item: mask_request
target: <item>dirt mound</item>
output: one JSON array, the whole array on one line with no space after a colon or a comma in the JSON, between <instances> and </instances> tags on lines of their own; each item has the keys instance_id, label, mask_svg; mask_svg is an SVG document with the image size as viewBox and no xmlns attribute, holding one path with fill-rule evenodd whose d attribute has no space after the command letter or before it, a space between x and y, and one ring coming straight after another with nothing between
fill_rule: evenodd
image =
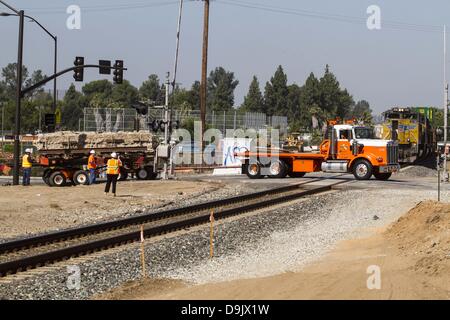
<instances>
[{"instance_id":1,"label":"dirt mound","mask_svg":"<svg viewBox=\"0 0 450 320\"><path fill-rule=\"evenodd\" d=\"M34 144L38 150L80 149L91 148L129 147L139 147L146 146L149 150L153 150L157 143L156 137L148 131L132 132L106 132L102 133L90 132L79 132L63 131L49 134L40 134Z\"/></svg>"},{"instance_id":2,"label":"dirt mound","mask_svg":"<svg viewBox=\"0 0 450 320\"><path fill-rule=\"evenodd\" d=\"M401 254L415 258L416 262L413 270L430 275L437 275L446 273L450 273L450 204L430 201L421 202L414 208L409 211L406 215L402 217L387 230L386 235L389 239L396 243Z\"/></svg>"}]
</instances>

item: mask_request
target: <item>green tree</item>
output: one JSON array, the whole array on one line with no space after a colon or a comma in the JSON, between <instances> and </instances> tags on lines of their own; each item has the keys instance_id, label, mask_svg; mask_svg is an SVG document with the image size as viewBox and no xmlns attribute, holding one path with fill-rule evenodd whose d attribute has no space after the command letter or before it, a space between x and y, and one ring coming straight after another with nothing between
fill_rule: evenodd
<instances>
[{"instance_id":1,"label":"green tree","mask_svg":"<svg viewBox=\"0 0 450 320\"><path fill-rule=\"evenodd\" d=\"M114 104L114 107L127 108L133 104L139 102L139 96L138 89L131 85L129 81L125 80L120 84L114 84L112 91L111 98Z\"/></svg>"},{"instance_id":2,"label":"green tree","mask_svg":"<svg viewBox=\"0 0 450 320\"><path fill-rule=\"evenodd\" d=\"M287 81L287 77L283 70L282 66L280 65L273 76L270 81L266 83L264 97L264 110L266 114L270 116L275 115L282 115L286 114L287 108L287 98L288 92Z\"/></svg>"},{"instance_id":3,"label":"green tree","mask_svg":"<svg viewBox=\"0 0 450 320\"><path fill-rule=\"evenodd\" d=\"M310 73L302 89L302 93L300 99L300 108L299 125L307 128L311 127L311 122L312 116L315 116L317 120L321 121L326 120L326 115L324 111L320 108L320 85L318 80L313 73Z\"/></svg>"},{"instance_id":4,"label":"green tree","mask_svg":"<svg viewBox=\"0 0 450 320\"><path fill-rule=\"evenodd\" d=\"M64 128L71 130L78 130L78 124L79 120L83 113L83 106L85 102L85 98L84 98L82 93L78 92L73 83L69 88L64 97L62 107L62 124Z\"/></svg>"},{"instance_id":5,"label":"green tree","mask_svg":"<svg viewBox=\"0 0 450 320\"><path fill-rule=\"evenodd\" d=\"M366 112L372 113L369 102L368 102L365 100L359 100L355 105L352 111L352 116L357 118L361 118L364 114Z\"/></svg>"},{"instance_id":6,"label":"green tree","mask_svg":"<svg viewBox=\"0 0 450 320\"><path fill-rule=\"evenodd\" d=\"M240 107L241 110L245 112L262 112L264 107L264 100L260 89L260 85L258 80L256 76L253 76L252 82L250 84L248 92L244 99L243 103Z\"/></svg>"},{"instance_id":7,"label":"green tree","mask_svg":"<svg viewBox=\"0 0 450 320\"><path fill-rule=\"evenodd\" d=\"M239 81L235 79L233 72L227 72L223 67L219 67L210 73L208 80L208 101L207 106L210 111L227 111L232 109L234 105L234 91L237 86Z\"/></svg>"},{"instance_id":8,"label":"green tree","mask_svg":"<svg viewBox=\"0 0 450 320\"><path fill-rule=\"evenodd\" d=\"M319 82L320 102L320 106L324 112L330 115L337 115L338 109L338 102L340 98L341 94L340 85L336 78L334 74L329 71L329 65L326 65L325 72Z\"/></svg>"},{"instance_id":9,"label":"green tree","mask_svg":"<svg viewBox=\"0 0 450 320\"><path fill-rule=\"evenodd\" d=\"M111 82L105 79L106 80L100 80L92 81L86 84L82 87L82 91L86 99L87 105L97 108L103 107L107 107L112 103L111 98L113 87Z\"/></svg>"},{"instance_id":10,"label":"green tree","mask_svg":"<svg viewBox=\"0 0 450 320\"><path fill-rule=\"evenodd\" d=\"M161 86L160 81L157 75L155 74L151 74L148 78L148 79L143 82L139 89L139 93L142 99L146 100L152 105L162 105L164 101L164 94L161 89Z\"/></svg>"},{"instance_id":11,"label":"green tree","mask_svg":"<svg viewBox=\"0 0 450 320\"><path fill-rule=\"evenodd\" d=\"M301 122L302 113L301 106L301 101L302 93L303 89L296 84L293 84L288 86L287 106L286 115L288 117L288 121L292 131L298 131L303 125Z\"/></svg>"},{"instance_id":12,"label":"green tree","mask_svg":"<svg viewBox=\"0 0 450 320\"><path fill-rule=\"evenodd\" d=\"M192 85L190 91L189 89L188 97L188 101L190 105L192 105L193 110L200 110L200 83L199 81L195 81Z\"/></svg>"}]
</instances>

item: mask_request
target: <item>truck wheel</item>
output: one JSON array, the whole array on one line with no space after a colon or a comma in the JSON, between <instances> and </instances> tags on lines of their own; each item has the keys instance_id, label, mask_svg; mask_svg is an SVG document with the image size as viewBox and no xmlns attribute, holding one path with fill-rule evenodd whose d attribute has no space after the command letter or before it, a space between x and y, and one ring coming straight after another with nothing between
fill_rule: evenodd
<instances>
[{"instance_id":1,"label":"truck wheel","mask_svg":"<svg viewBox=\"0 0 450 320\"><path fill-rule=\"evenodd\" d=\"M247 176L251 179L257 179L262 178L261 171L261 165L258 163L247 164Z\"/></svg>"},{"instance_id":2,"label":"truck wheel","mask_svg":"<svg viewBox=\"0 0 450 320\"><path fill-rule=\"evenodd\" d=\"M374 172L374 177L378 180L386 181L387 180L391 177L392 173L380 173Z\"/></svg>"},{"instance_id":3,"label":"truck wheel","mask_svg":"<svg viewBox=\"0 0 450 320\"><path fill-rule=\"evenodd\" d=\"M269 169L270 174L269 177L272 178L285 178L287 174L287 167L284 161L280 160L276 160L270 164Z\"/></svg>"},{"instance_id":4,"label":"truck wheel","mask_svg":"<svg viewBox=\"0 0 450 320\"><path fill-rule=\"evenodd\" d=\"M289 172L288 175L293 178L299 178L304 177L306 173L304 172Z\"/></svg>"},{"instance_id":5,"label":"truck wheel","mask_svg":"<svg viewBox=\"0 0 450 320\"><path fill-rule=\"evenodd\" d=\"M128 172L124 170L122 170L119 172L118 181L123 181L127 180L128 176Z\"/></svg>"},{"instance_id":6,"label":"truck wheel","mask_svg":"<svg viewBox=\"0 0 450 320\"><path fill-rule=\"evenodd\" d=\"M52 173L49 178L49 182L50 186L62 187L63 186L66 184L66 179L65 175L61 172L60 171L56 171Z\"/></svg>"},{"instance_id":7,"label":"truck wheel","mask_svg":"<svg viewBox=\"0 0 450 320\"><path fill-rule=\"evenodd\" d=\"M76 185L87 185L89 182L89 177L87 172L83 170L79 170L75 172L73 176L73 183Z\"/></svg>"},{"instance_id":8,"label":"truck wheel","mask_svg":"<svg viewBox=\"0 0 450 320\"><path fill-rule=\"evenodd\" d=\"M373 168L371 164L367 160L363 159L360 159L356 160L353 166L353 173L354 177L358 180L368 180L372 176Z\"/></svg>"}]
</instances>

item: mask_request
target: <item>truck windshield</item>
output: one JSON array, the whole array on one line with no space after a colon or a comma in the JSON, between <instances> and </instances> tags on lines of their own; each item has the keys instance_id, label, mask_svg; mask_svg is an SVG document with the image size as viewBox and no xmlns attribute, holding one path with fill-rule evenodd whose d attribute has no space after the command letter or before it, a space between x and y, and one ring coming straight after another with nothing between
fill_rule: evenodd
<instances>
[{"instance_id":1,"label":"truck windshield","mask_svg":"<svg viewBox=\"0 0 450 320\"><path fill-rule=\"evenodd\" d=\"M356 128L355 129L355 135L356 139L376 139L372 128L364 127L358 127Z\"/></svg>"}]
</instances>

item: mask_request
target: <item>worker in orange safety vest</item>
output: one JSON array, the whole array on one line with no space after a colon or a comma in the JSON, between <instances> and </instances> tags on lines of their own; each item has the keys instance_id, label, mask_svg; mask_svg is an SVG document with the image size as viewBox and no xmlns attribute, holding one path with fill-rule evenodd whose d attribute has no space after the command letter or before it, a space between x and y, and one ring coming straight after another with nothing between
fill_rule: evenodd
<instances>
[{"instance_id":1,"label":"worker in orange safety vest","mask_svg":"<svg viewBox=\"0 0 450 320\"><path fill-rule=\"evenodd\" d=\"M89 184L94 184L96 181L96 172L97 164L95 154L95 150L91 150L90 153L90 155L88 159L89 180Z\"/></svg>"},{"instance_id":2,"label":"worker in orange safety vest","mask_svg":"<svg viewBox=\"0 0 450 320\"><path fill-rule=\"evenodd\" d=\"M107 161L107 168L106 172L107 176L107 182L105 188L105 194L106 196L109 192L111 184L112 184L112 192L113 196L116 196L116 186L118 178L122 164L121 160L118 157L117 153L113 152L111 155L112 158Z\"/></svg>"}]
</instances>

